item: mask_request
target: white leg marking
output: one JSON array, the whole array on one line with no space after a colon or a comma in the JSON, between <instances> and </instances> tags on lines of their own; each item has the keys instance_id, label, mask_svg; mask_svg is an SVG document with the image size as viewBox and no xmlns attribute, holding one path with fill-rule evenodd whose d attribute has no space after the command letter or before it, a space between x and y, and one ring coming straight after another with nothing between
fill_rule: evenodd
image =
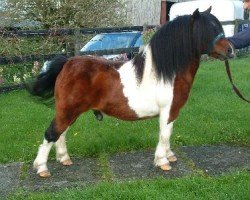
<instances>
[{"instance_id":1,"label":"white leg marking","mask_svg":"<svg viewBox=\"0 0 250 200\"><path fill-rule=\"evenodd\" d=\"M65 161L70 160L70 158L67 151L66 142L66 134L69 128L67 128L61 135L55 144L56 148L56 155L57 161L61 162L61 163Z\"/></svg>"},{"instance_id":2,"label":"white leg marking","mask_svg":"<svg viewBox=\"0 0 250 200\"><path fill-rule=\"evenodd\" d=\"M168 124L167 122L169 114L169 113L168 109L166 112L162 111L160 114L160 128L159 141L156 150L155 155L155 159L154 161L156 166L168 165L169 163L168 159L167 158L171 156L174 156L174 154L170 149L170 138L172 131L173 126L173 122L172 122Z\"/></svg>"},{"instance_id":3,"label":"white leg marking","mask_svg":"<svg viewBox=\"0 0 250 200\"><path fill-rule=\"evenodd\" d=\"M37 173L39 174L40 173L48 170L47 165L48 156L51 149L54 143L53 142L49 142L45 139L44 138L43 144L40 145L37 156L33 164L34 168L37 169Z\"/></svg>"}]
</instances>

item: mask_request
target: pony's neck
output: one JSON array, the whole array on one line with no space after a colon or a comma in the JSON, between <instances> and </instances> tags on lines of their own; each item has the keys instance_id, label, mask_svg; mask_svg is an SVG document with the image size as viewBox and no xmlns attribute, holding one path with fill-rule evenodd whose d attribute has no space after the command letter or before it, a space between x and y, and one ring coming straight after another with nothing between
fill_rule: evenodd
<instances>
[{"instance_id":1,"label":"pony's neck","mask_svg":"<svg viewBox=\"0 0 250 200\"><path fill-rule=\"evenodd\" d=\"M187 68L184 71L180 72L177 73L174 81L173 100L172 106L171 107L170 114L169 118L168 123L173 122L177 117L181 108L182 107L183 107L187 100L194 81L195 76L199 67L200 62L200 58L198 58L190 61Z\"/></svg>"},{"instance_id":2,"label":"pony's neck","mask_svg":"<svg viewBox=\"0 0 250 200\"><path fill-rule=\"evenodd\" d=\"M143 50L142 50L136 55L132 61L134 68L137 80L139 84L143 81L144 78L147 78L147 76L152 76L151 72L152 73L154 78L159 81L166 80L172 82L172 81L177 74L182 73L185 71L190 70L197 70L199 65L201 55L198 51L193 57L188 60L187 61L186 67L185 67L180 70L179 70L175 68L170 69L173 71L170 71L171 75L169 75L167 79L161 76L163 74L157 74L157 68L156 63L152 55L152 49L150 45L146 45ZM165 60L170 58L166 56Z\"/></svg>"}]
</instances>

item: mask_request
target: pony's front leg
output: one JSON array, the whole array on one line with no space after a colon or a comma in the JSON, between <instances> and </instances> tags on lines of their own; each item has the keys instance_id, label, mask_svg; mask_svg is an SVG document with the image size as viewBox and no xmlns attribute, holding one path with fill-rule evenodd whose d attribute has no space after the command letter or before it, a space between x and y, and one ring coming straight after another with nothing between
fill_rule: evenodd
<instances>
[{"instance_id":1,"label":"pony's front leg","mask_svg":"<svg viewBox=\"0 0 250 200\"><path fill-rule=\"evenodd\" d=\"M170 163L168 162L173 162L177 160L177 159L172 151L171 152L170 145L170 137L172 133L173 123L174 122L168 123L168 113L166 113L162 112L160 115L160 126L159 141L156 150L155 155L155 159L154 161L155 165L159 167L163 170L170 170L171 168Z\"/></svg>"}]
</instances>

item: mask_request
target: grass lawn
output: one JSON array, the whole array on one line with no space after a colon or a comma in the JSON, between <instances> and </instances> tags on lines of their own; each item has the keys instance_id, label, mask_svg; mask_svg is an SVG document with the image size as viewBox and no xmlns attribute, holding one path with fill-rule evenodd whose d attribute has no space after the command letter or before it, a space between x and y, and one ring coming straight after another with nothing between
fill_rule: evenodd
<instances>
[{"instance_id":1,"label":"grass lawn","mask_svg":"<svg viewBox=\"0 0 250 200\"><path fill-rule=\"evenodd\" d=\"M172 147L177 148L184 145L198 145L225 144L245 146L250 146L250 106L238 98L231 89L224 67L224 63L217 61L208 61L202 63L197 75L188 101L174 125L174 133L171 139ZM160 179L119 183L101 183L95 186L90 186L82 188L65 190L54 193L35 193L27 194L21 191L12 196L13 199L103 199L225 199L246 199L250 196L249 191L250 173L245 171L219 177L203 177L198 175L170 180ZM93 156L101 158L106 155L116 152L154 148L158 141L158 118L135 122L126 122L105 116L102 122L97 121L92 113L92 111L82 115L71 128L68 135L68 147L70 155L76 157ZM53 107L48 107L35 101L24 91L16 91L0 95L0 163L17 162L15 161L29 162L35 158L38 147L42 140L45 130L49 125L54 114ZM250 57L231 60L232 73L236 83L246 96L250 97L250 66ZM55 159L53 152L49 159Z\"/></svg>"},{"instance_id":2,"label":"grass lawn","mask_svg":"<svg viewBox=\"0 0 250 200\"><path fill-rule=\"evenodd\" d=\"M199 176L194 176L167 180L163 178L160 178L152 180L137 181L122 183L101 183L95 186L89 186L81 188L69 189L65 189L61 191L52 193L48 192L32 193L27 193L23 191L20 191L13 195L10 199L31 199L29 200L60 199L93 199L108 200L112 199L137 200L146 200L144 199L161 200L171 199L178 200L205 200L209 199L218 200L245 200L249 199L250 193L250 173L245 171L219 177L210 177L206 178Z\"/></svg>"}]
</instances>

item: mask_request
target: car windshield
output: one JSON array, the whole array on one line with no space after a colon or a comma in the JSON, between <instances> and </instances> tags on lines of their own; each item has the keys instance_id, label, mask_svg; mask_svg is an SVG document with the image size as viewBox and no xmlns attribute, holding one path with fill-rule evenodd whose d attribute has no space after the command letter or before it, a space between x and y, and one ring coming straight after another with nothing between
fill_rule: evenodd
<instances>
[{"instance_id":1,"label":"car windshield","mask_svg":"<svg viewBox=\"0 0 250 200\"><path fill-rule=\"evenodd\" d=\"M137 40L134 46L135 47L139 47L143 45L143 43L142 34Z\"/></svg>"},{"instance_id":2,"label":"car windshield","mask_svg":"<svg viewBox=\"0 0 250 200\"><path fill-rule=\"evenodd\" d=\"M131 44L134 40L134 39L138 37L138 33L119 33L115 34L111 33L113 34L99 34L97 35L93 38L83 47L81 51L91 51L108 49L127 48L131 46Z\"/></svg>"}]
</instances>

